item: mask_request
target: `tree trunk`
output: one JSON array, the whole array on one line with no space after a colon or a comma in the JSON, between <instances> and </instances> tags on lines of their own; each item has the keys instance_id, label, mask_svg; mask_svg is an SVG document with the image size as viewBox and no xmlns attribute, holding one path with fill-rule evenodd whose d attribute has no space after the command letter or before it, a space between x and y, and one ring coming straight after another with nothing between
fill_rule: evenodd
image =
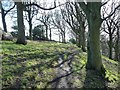
<instances>
[{"instance_id":1,"label":"tree trunk","mask_svg":"<svg viewBox=\"0 0 120 90\"><path fill-rule=\"evenodd\" d=\"M80 48L81 48L81 35L78 33L77 37L78 36L77 46Z\"/></svg>"},{"instance_id":2,"label":"tree trunk","mask_svg":"<svg viewBox=\"0 0 120 90\"><path fill-rule=\"evenodd\" d=\"M85 52L86 52L86 47L85 49L86 45L85 38L85 33L82 33L82 43L81 41L82 47L82 51ZM84 32L84 31L83 30L83 32Z\"/></svg>"},{"instance_id":3,"label":"tree trunk","mask_svg":"<svg viewBox=\"0 0 120 90\"><path fill-rule=\"evenodd\" d=\"M66 39L64 38L66 38L65 33L65 29L63 32L63 43L66 43Z\"/></svg>"},{"instance_id":4,"label":"tree trunk","mask_svg":"<svg viewBox=\"0 0 120 90\"><path fill-rule=\"evenodd\" d=\"M24 44L24 45L28 43L26 42L25 37L25 30L23 18L23 6L22 2L16 2L17 8L17 16L18 30L18 35L16 43L20 44Z\"/></svg>"},{"instance_id":5,"label":"tree trunk","mask_svg":"<svg viewBox=\"0 0 120 90\"><path fill-rule=\"evenodd\" d=\"M49 26L45 25L46 29L46 40L48 40L48 27Z\"/></svg>"},{"instance_id":6,"label":"tree trunk","mask_svg":"<svg viewBox=\"0 0 120 90\"><path fill-rule=\"evenodd\" d=\"M117 35L115 45L114 50L115 48L115 55L114 59L118 61L119 59L120 61L120 38L119 33L120 35L119 30L119 28L117 28L118 30L117 31Z\"/></svg>"},{"instance_id":7,"label":"tree trunk","mask_svg":"<svg viewBox=\"0 0 120 90\"><path fill-rule=\"evenodd\" d=\"M29 31L30 35L29 33L30 40L34 39L32 37L32 23L30 21L29 27Z\"/></svg>"},{"instance_id":8,"label":"tree trunk","mask_svg":"<svg viewBox=\"0 0 120 90\"><path fill-rule=\"evenodd\" d=\"M99 2L94 3L96 2L89 2L88 7L89 5L89 8L86 15L87 15L88 25L89 30L88 31L89 36L88 37L88 44L87 42L88 46L87 44L88 52L88 57L86 68L89 69L93 69L100 72L100 73L105 74L105 70L102 63L100 48L100 33L101 21L101 17L100 13L101 3Z\"/></svg>"},{"instance_id":9,"label":"tree trunk","mask_svg":"<svg viewBox=\"0 0 120 90\"><path fill-rule=\"evenodd\" d=\"M29 23L28 21L29 25L29 39L32 40L32 24L31 11L31 7L29 11L28 9L28 17Z\"/></svg>"},{"instance_id":10,"label":"tree trunk","mask_svg":"<svg viewBox=\"0 0 120 90\"><path fill-rule=\"evenodd\" d=\"M109 59L113 59L112 56L112 47L113 49L112 44L112 34L110 34L109 39L108 45L109 47Z\"/></svg>"},{"instance_id":11,"label":"tree trunk","mask_svg":"<svg viewBox=\"0 0 120 90\"><path fill-rule=\"evenodd\" d=\"M29 23L29 36L30 40L34 39L32 37L32 20L30 18Z\"/></svg>"},{"instance_id":12,"label":"tree trunk","mask_svg":"<svg viewBox=\"0 0 120 90\"><path fill-rule=\"evenodd\" d=\"M77 34L77 40L78 38L77 42L76 42L78 47L81 48L81 30L79 26Z\"/></svg>"},{"instance_id":13,"label":"tree trunk","mask_svg":"<svg viewBox=\"0 0 120 90\"><path fill-rule=\"evenodd\" d=\"M50 40L52 40L52 35L51 28L49 28L50 30L50 34L49 37L50 35Z\"/></svg>"},{"instance_id":14,"label":"tree trunk","mask_svg":"<svg viewBox=\"0 0 120 90\"><path fill-rule=\"evenodd\" d=\"M84 18L83 20L84 16L80 13L82 12L79 12L79 8L76 2L75 4L76 14L77 20L79 23L80 24L78 32L80 33L78 33L79 35L79 43L78 47L80 47L84 53L85 51L86 53L85 45L86 47L85 42L85 30L84 26L85 22L84 24L85 20Z\"/></svg>"},{"instance_id":15,"label":"tree trunk","mask_svg":"<svg viewBox=\"0 0 120 90\"><path fill-rule=\"evenodd\" d=\"M86 46L85 42L86 44L85 39L85 29L83 29L83 26L81 26L78 31L80 31L78 33L78 37L77 46L82 49L83 52L87 52L86 51L85 45Z\"/></svg>"},{"instance_id":16,"label":"tree trunk","mask_svg":"<svg viewBox=\"0 0 120 90\"><path fill-rule=\"evenodd\" d=\"M64 36L61 32L62 42L63 44L64 42Z\"/></svg>"},{"instance_id":17,"label":"tree trunk","mask_svg":"<svg viewBox=\"0 0 120 90\"><path fill-rule=\"evenodd\" d=\"M4 10L2 6L2 3L0 2L1 13L3 26L4 31L7 32L7 27L5 19L5 14Z\"/></svg>"},{"instance_id":18,"label":"tree trunk","mask_svg":"<svg viewBox=\"0 0 120 90\"><path fill-rule=\"evenodd\" d=\"M86 45L85 34L85 30L84 25L85 24L81 23L81 41L82 51L85 52L86 52L86 47L85 49Z\"/></svg>"},{"instance_id":19,"label":"tree trunk","mask_svg":"<svg viewBox=\"0 0 120 90\"><path fill-rule=\"evenodd\" d=\"M119 48L117 40L118 41L117 39L114 49L115 49L115 55L114 59L118 61L119 59Z\"/></svg>"},{"instance_id":20,"label":"tree trunk","mask_svg":"<svg viewBox=\"0 0 120 90\"><path fill-rule=\"evenodd\" d=\"M61 35L59 33L59 44L61 41Z\"/></svg>"}]
</instances>

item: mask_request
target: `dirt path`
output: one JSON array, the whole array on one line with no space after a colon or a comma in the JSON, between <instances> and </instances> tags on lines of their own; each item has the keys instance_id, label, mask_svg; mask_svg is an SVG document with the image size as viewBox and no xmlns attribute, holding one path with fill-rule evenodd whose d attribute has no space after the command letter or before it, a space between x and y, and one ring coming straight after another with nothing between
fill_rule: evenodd
<instances>
[{"instance_id":1,"label":"dirt path","mask_svg":"<svg viewBox=\"0 0 120 90\"><path fill-rule=\"evenodd\" d=\"M72 87L71 82L73 70L72 72L72 61L74 60L74 56L77 54L79 54L79 51L72 51L72 53L66 57L68 58L66 59L64 59L64 54L66 53L59 55L58 64L55 70L56 70L56 78L54 79L50 82L48 83L51 84L52 88L71 88Z\"/></svg>"}]
</instances>

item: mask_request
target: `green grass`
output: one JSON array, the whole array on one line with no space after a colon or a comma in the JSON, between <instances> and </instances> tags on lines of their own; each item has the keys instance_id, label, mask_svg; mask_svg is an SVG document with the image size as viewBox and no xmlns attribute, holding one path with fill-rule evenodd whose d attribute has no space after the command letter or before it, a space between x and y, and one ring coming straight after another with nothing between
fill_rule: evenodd
<instances>
[{"instance_id":1,"label":"green grass","mask_svg":"<svg viewBox=\"0 0 120 90\"><path fill-rule=\"evenodd\" d=\"M115 84L119 84L120 79L119 66L119 62L117 61L112 60L104 56L102 56L105 69L106 69L106 76L105 76L108 80L110 83L108 83L108 85L113 85L114 87ZM110 86L110 87L111 87L112 86Z\"/></svg>"},{"instance_id":2,"label":"green grass","mask_svg":"<svg viewBox=\"0 0 120 90\"><path fill-rule=\"evenodd\" d=\"M15 42L7 41L2 41L2 52L0 52L0 56L1 54L3 58L2 61L2 84L3 88L16 87L24 88L25 87L29 88L30 87L44 88L47 83L48 82L52 80L56 77L56 69L50 66L56 66L58 63L58 59L60 54L62 54L64 55L64 59L67 60L69 55L71 55L75 52L73 51L79 51L79 53L78 53L73 56L72 66L73 68L71 69L75 71L72 75L73 77L71 81L70 81L74 87L83 87L87 74L85 67L87 60L87 54L82 52L78 47L72 44L67 44L52 42L43 42L29 41L27 45L20 45L13 43ZM108 85L110 87L115 87L116 84L119 80L120 76L118 73L118 62L116 61L111 60L106 57L103 56L103 63L105 67L106 71L106 78L109 80ZM91 80L96 81L89 84L90 85L99 87L103 85L102 84L98 82L100 81L99 77L96 74L92 73L94 74L90 74L90 76L88 79L90 82ZM84 66L81 70L80 68L84 65ZM51 87L53 86L48 86Z\"/></svg>"},{"instance_id":3,"label":"green grass","mask_svg":"<svg viewBox=\"0 0 120 90\"><path fill-rule=\"evenodd\" d=\"M110 62L110 63L117 64L118 64L118 61L116 61L112 60L105 56L102 56L103 59Z\"/></svg>"},{"instance_id":4,"label":"green grass","mask_svg":"<svg viewBox=\"0 0 120 90\"><path fill-rule=\"evenodd\" d=\"M9 41L3 41L2 44L2 51L0 54L3 54L2 69L3 72L2 73L3 87L16 87L16 81L19 85L20 82L20 86L23 87L31 87L32 85L38 87L43 88L46 83L54 78L55 70L52 68L48 67L51 61L55 61L51 64L53 64L57 61L58 57L57 55L61 53L67 52L69 53L72 49L76 48L76 46L69 44L65 44L50 42L28 42L28 44L26 45L19 45Z\"/></svg>"}]
</instances>

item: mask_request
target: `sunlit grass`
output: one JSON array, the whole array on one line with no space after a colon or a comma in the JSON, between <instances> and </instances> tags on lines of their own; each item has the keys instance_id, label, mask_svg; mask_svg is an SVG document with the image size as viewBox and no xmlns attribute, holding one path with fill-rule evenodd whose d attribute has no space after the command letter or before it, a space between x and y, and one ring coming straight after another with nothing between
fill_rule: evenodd
<instances>
[{"instance_id":1,"label":"sunlit grass","mask_svg":"<svg viewBox=\"0 0 120 90\"><path fill-rule=\"evenodd\" d=\"M56 73L55 68L51 68L50 65L55 66L59 63L57 62L60 54L62 54L64 55L64 59L67 60L69 55L71 55L75 51L79 51L78 53L73 56L72 67L73 67L72 70L77 71L73 73L74 77L71 81L76 87L81 87L85 79L86 75L86 71L85 66L87 62L87 53L83 53L76 45L70 44L66 44L54 42L43 42L29 41L27 45L23 45L15 44L14 42L10 41L3 41L2 44L2 50L0 53L0 55L3 55L2 64L2 78L3 82L2 83L3 87L9 88L10 87L16 87L18 82L19 87L30 87L34 86L39 88L43 88L47 83L49 81L50 81L55 78L56 75L54 74ZM112 85L118 81L119 81L120 75L119 75L117 70L119 69L117 67L119 62L111 60L104 56L102 56L104 65L106 70L106 76L111 84ZM95 78L93 78L97 81L94 83L98 83L97 85L99 86L99 81ZM84 66L80 71L79 69L84 65Z\"/></svg>"},{"instance_id":2,"label":"sunlit grass","mask_svg":"<svg viewBox=\"0 0 120 90\"><path fill-rule=\"evenodd\" d=\"M27 45L20 45L13 43L15 42L7 41L3 41L2 44L2 52L0 52L2 55L3 53L3 62L2 60L3 68L2 66L3 70L2 76L3 80L3 87L8 87L13 86L14 88L16 84L14 84L20 82L21 87L29 87L33 85L39 87L44 87L45 83L48 81L52 80L54 77L55 72L54 69L48 67L47 62L54 60L56 61L58 58L58 56L57 55L64 52L68 52L72 49L68 49L72 47L73 49L77 47L74 45L69 44L65 44L53 42L35 42L29 41ZM51 63L54 64L55 62Z\"/></svg>"}]
</instances>

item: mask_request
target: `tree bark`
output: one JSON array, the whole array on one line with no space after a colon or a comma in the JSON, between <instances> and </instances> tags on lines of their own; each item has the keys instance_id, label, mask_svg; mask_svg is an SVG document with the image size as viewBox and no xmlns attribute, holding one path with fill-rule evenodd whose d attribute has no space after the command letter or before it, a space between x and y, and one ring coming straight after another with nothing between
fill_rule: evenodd
<instances>
[{"instance_id":1,"label":"tree bark","mask_svg":"<svg viewBox=\"0 0 120 90\"><path fill-rule=\"evenodd\" d=\"M86 47L85 49L86 45L85 33L85 29L84 24L85 23L81 22L81 41L82 51L85 52L86 52Z\"/></svg>"},{"instance_id":2,"label":"tree bark","mask_svg":"<svg viewBox=\"0 0 120 90\"><path fill-rule=\"evenodd\" d=\"M87 64L87 68L94 69L101 72L103 68L101 56L100 49L100 32L101 22L100 9L100 5L102 4L98 3L90 3L90 8L91 12L90 10L88 15L87 13L88 19L87 17L89 30L88 43L88 57Z\"/></svg>"},{"instance_id":3,"label":"tree bark","mask_svg":"<svg viewBox=\"0 0 120 90\"><path fill-rule=\"evenodd\" d=\"M81 37L80 33L78 33L77 38L77 45L80 49L81 47Z\"/></svg>"},{"instance_id":4,"label":"tree bark","mask_svg":"<svg viewBox=\"0 0 120 90\"><path fill-rule=\"evenodd\" d=\"M19 44L24 44L24 45L28 43L26 42L25 37L25 30L23 18L23 6L22 2L16 2L17 8L17 16L18 30L18 35L16 43Z\"/></svg>"},{"instance_id":5,"label":"tree bark","mask_svg":"<svg viewBox=\"0 0 120 90\"><path fill-rule=\"evenodd\" d=\"M29 18L29 36L30 40L34 39L32 37L32 21L30 17Z\"/></svg>"},{"instance_id":6,"label":"tree bark","mask_svg":"<svg viewBox=\"0 0 120 90\"><path fill-rule=\"evenodd\" d=\"M29 28L29 39L32 40L33 39L32 36L32 20L31 13L31 9L30 5L27 9L28 14L28 18ZM30 1L30 3L31 3L31 2Z\"/></svg>"},{"instance_id":7,"label":"tree bark","mask_svg":"<svg viewBox=\"0 0 120 90\"><path fill-rule=\"evenodd\" d=\"M52 40L52 33L51 28L49 28L50 30L50 34L49 37L50 35L50 40Z\"/></svg>"},{"instance_id":8,"label":"tree bark","mask_svg":"<svg viewBox=\"0 0 120 90\"><path fill-rule=\"evenodd\" d=\"M48 40L48 27L45 23L46 33L46 40Z\"/></svg>"},{"instance_id":9,"label":"tree bark","mask_svg":"<svg viewBox=\"0 0 120 90\"><path fill-rule=\"evenodd\" d=\"M63 43L66 43L66 39L65 30L63 30Z\"/></svg>"},{"instance_id":10,"label":"tree bark","mask_svg":"<svg viewBox=\"0 0 120 90\"><path fill-rule=\"evenodd\" d=\"M86 52L85 45L86 47L85 40L85 28L84 27L85 21L84 17L85 18L82 14L79 9L80 9L77 4L76 2L75 4L76 14L77 20L79 23L80 24L78 32L80 33L78 33L79 35L79 47L83 50L81 51Z\"/></svg>"},{"instance_id":11,"label":"tree bark","mask_svg":"<svg viewBox=\"0 0 120 90\"><path fill-rule=\"evenodd\" d=\"M30 40L34 39L32 37L32 23L30 21L29 26L29 31L30 35L29 33Z\"/></svg>"},{"instance_id":12,"label":"tree bark","mask_svg":"<svg viewBox=\"0 0 120 90\"><path fill-rule=\"evenodd\" d=\"M117 35L115 45L114 50L115 48L115 55L114 59L118 61L120 60L120 37L119 33L120 35L119 28L117 28L118 30L117 31Z\"/></svg>"},{"instance_id":13,"label":"tree bark","mask_svg":"<svg viewBox=\"0 0 120 90\"><path fill-rule=\"evenodd\" d=\"M76 43L79 48L83 47L82 46L81 42L82 40L81 41L82 38L80 26L79 27L77 30L77 34L76 32L77 38L77 39Z\"/></svg>"},{"instance_id":14,"label":"tree bark","mask_svg":"<svg viewBox=\"0 0 120 90\"><path fill-rule=\"evenodd\" d=\"M86 52L86 47L85 49L86 45L85 34L85 30L82 30L82 43L81 41L82 47L82 51L85 52Z\"/></svg>"},{"instance_id":15,"label":"tree bark","mask_svg":"<svg viewBox=\"0 0 120 90\"><path fill-rule=\"evenodd\" d=\"M112 39L112 34L109 34L109 40L108 44L109 48L109 59L113 59L112 56L112 50L113 46Z\"/></svg>"},{"instance_id":16,"label":"tree bark","mask_svg":"<svg viewBox=\"0 0 120 90\"><path fill-rule=\"evenodd\" d=\"M85 12L88 23L88 30L89 28L88 32L89 36L88 34L87 50L88 48L87 52L88 54L87 59L87 63L86 68L89 69L93 69L104 75L105 75L105 70L103 66L102 61L100 49L100 34L101 20L101 16L100 12L101 6L101 2L87 2L87 6L85 3L81 2L80 5L81 7L84 11Z\"/></svg>"}]
</instances>

